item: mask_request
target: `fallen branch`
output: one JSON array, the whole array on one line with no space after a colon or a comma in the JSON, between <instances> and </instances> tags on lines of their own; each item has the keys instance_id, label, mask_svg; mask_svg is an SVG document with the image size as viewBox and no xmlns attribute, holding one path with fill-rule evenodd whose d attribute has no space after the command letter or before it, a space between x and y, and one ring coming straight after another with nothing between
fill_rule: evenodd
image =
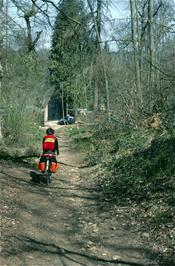
<instances>
[{"instance_id":1,"label":"fallen branch","mask_svg":"<svg viewBox=\"0 0 175 266\"><path fill-rule=\"evenodd\" d=\"M34 147L22 148L11 148L3 146L1 146L0 149L0 158L3 159L21 159L30 158L39 157L40 155L40 154L37 149L33 148Z\"/></svg>"}]
</instances>

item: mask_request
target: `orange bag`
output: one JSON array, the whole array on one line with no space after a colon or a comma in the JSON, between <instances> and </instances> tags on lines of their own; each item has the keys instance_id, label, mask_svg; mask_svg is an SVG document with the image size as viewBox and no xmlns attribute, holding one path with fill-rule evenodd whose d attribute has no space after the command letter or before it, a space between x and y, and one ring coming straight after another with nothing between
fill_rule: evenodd
<instances>
[{"instance_id":1,"label":"orange bag","mask_svg":"<svg viewBox=\"0 0 175 266\"><path fill-rule=\"evenodd\" d=\"M52 162L50 166L50 172L54 173L58 170L59 166L59 165L58 161L56 164L56 162Z\"/></svg>"},{"instance_id":2,"label":"orange bag","mask_svg":"<svg viewBox=\"0 0 175 266\"><path fill-rule=\"evenodd\" d=\"M45 162L39 162L38 165L38 169L42 172L46 171L45 170L45 166L46 168Z\"/></svg>"}]
</instances>

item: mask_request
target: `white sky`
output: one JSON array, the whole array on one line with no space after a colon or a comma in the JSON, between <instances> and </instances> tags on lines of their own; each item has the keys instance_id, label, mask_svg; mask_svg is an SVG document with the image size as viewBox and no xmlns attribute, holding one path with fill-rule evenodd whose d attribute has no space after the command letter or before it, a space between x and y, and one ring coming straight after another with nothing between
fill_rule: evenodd
<instances>
[{"instance_id":1,"label":"white sky","mask_svg":"<svg viewBox=\"0 0 175 266\"><path fill-rule=\"evenodd\" d=\"M111 13L113 18L119 18L117 19L126 18L129 14L129 0L112 0L111 3L112 1L111 8Z\"/></svg>"}]
</instances>

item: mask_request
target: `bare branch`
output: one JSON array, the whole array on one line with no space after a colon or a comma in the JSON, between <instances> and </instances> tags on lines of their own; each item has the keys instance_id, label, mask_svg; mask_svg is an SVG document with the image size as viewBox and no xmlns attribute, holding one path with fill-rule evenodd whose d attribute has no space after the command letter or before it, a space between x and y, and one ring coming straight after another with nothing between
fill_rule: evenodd
<instances>
[{"instance_id":1,"label":"bare branch","mask_svg":"<svg viewBox=\"0 0 175 266\"><path fill-rule=\"evenodd\" d=\"M39 39L41 34L42 34L43 31L39 31L38 33L37 31L37 36L36 37L33 41L33 46L34 48Z\"/></svg>"},{"instance_id":2,"label":"bare branch","mask_svg":"<svg viewBox=\"0 0 175 266\"><path fill-rule=\"evenodd\" d=\"M149 24L149 21L147 20L142 30L141 36L141 40L142 39L145 33L145 31ZM159 10L163 4L162 5L162 0L155 11L154 10L153 17L155 17L156 16Z\"/></svg>"},{"instance_id":3,"label":"bare branch","mask_svg":"<svg viewBox=\"0 0 175 266\"><path fill-rule=\"evenodd\" d=\"M24 13L25 13L25 9L24 9L20 6L16 0L12 0L12 3L17 7L18 11L20 10Z\"/></svg>"},{"instance_id":4,"label":"bare branch","mask_svg":"<svg viewBox=\"0 0 175 266\"><path fill-rule=\"evenodd\" d=\"M154 64L149 60L144 57L141 57L155 69L161 73L165 76L169 78L172 78L174 80L175 79L175 75L171 75L167 73L162 70L156 65Z\"/></svg>"},{"instance_id":5,"label":"bare branch","mask_svg":"<svg viewBox=\"0 0 175 266\"><path fill-rule=\"evenodd\" d=\"M20 24L15 21L12 17L7 14L2 10L1 9L1 13L8 17L8 19L9 19L21 29L24 31L24 27L23 29Z\"/></svg>"},{"instance_id":6,"label":"bare branch","mask_svg":"<svg viewBox=\"0 0 175 266\"><path fill-rule=\"evenodd\" d=\"M57 6L53 1L49 0L41 0L45 3L49 3L57 9L55 10L57 10L65 16L65 18L66 18L71 21L79 25L80 25L85 29L86 29L83 24L69 16L58 7Z\"/></svg>"},{"instance_id":7,"label":"bare branch","mask_svg":"<svg viewBox=\"0 0 175 266\"><path fill-rule=\"evenodd\" d=\"M53 27L50 20L49 16L46 11L41 8L45 5L44 4L40 7L36 4L36 0L31 0L34 6L36 6L36 7L40 12L44 14L44 15L47 19L49 25L53 30Z\"/></svg>"}]
</instances>

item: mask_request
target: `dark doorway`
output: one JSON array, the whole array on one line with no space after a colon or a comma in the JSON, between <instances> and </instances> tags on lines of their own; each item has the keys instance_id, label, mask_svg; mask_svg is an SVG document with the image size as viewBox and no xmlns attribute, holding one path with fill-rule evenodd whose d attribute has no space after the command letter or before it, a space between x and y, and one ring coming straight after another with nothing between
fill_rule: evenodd
<instances>
[{"instance_id":1,"label":"dark doorway","mask_svg":"<svg viewBox=\"0 0 175 266\"><path fill-rule=\"evenodd\" d=\"M62 103L61 99L55 99L51 97L50 101L49 99L48 108L48 121L58 120L62 118L63 116ZM64 113L66 113L66 105L64 102Z\"/></svg>"}]
</instances>

